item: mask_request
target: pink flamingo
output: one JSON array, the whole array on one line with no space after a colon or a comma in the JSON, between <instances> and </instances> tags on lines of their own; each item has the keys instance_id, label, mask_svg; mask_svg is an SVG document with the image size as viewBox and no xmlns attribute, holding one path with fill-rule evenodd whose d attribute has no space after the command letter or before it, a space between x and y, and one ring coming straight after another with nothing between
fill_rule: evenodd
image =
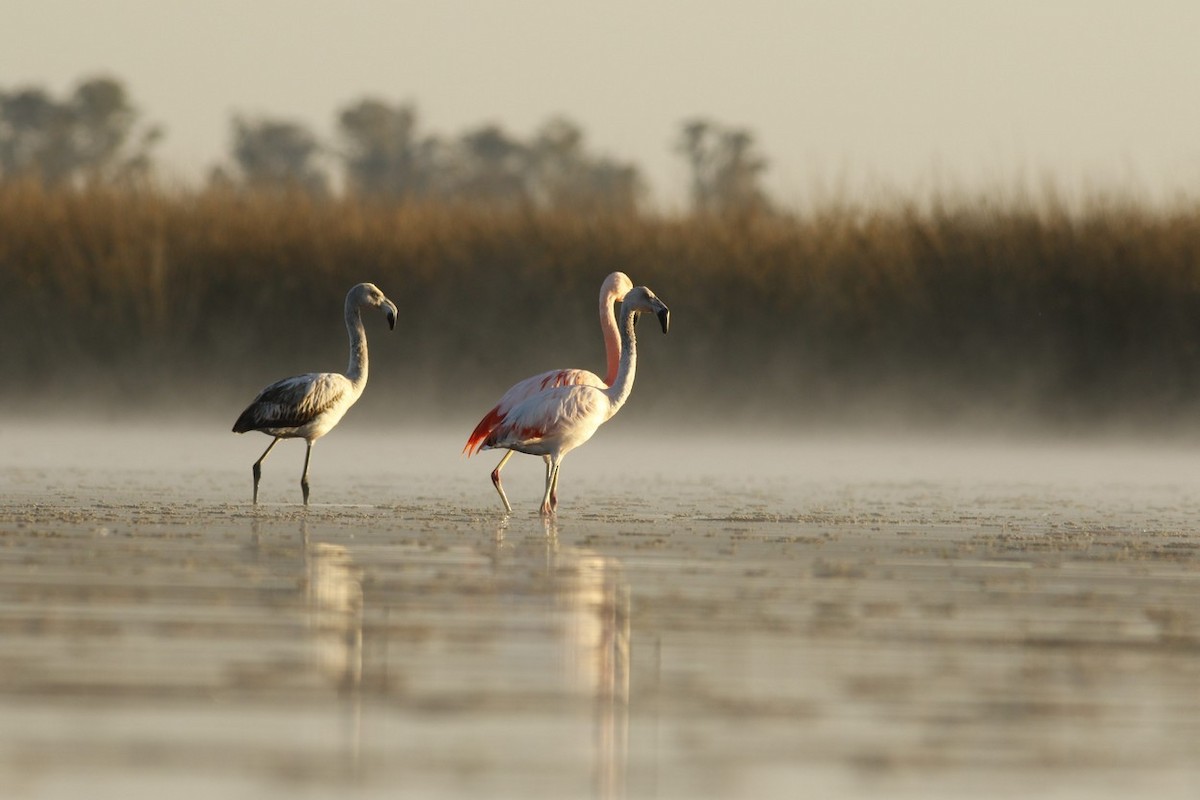
<instances>
[{"instance_id":1,"label":"pink flamingo","mask_svg":"<svg viewBox=\"0 0 1200 800\"><path fill-rule=\"evenodd\" d=\"M470 456L479 450L482 443L516 406L534 395L553 387L572 385L588 385L605 388L611 385L616 377L621 348L613 304L623 300L633 285L627 275L618 271L608 275L602 284L599 296L600 325L606 349L607 369L604 379L587 370L569 368L549 371L527 378L509 388L495 406L480 421L469 438L463 452ZM508 450L490 476L507 512L513 511L501 484L501 470L515 451ZM544 459L549 467L550 459L547 455Z\"/></svg>"},{"instance_id":2,"label":"pink flamingo","mask_svg":"<svg viewBox=\"0 0 1200 800\"><path fill-rule=\"evenodd\" d=\"M264 388L241 414L232 429L236 434L256 429L274 437L253 467L253 503L257 502L262 463L281 438L304 438L307 446L301 482L304 504L309 504L308 468L314 442L332 429L362 394L368 378L368 356L366 335L361 316L362 307L384 309L390 329L394 329L397 307L373 284L361 283L351 288L345 299L344 318L350 341L350 360L346 374L330 373L310 373L283 379Z\"/></svg>"},{"instance_id":3,"label":"pink flamingo","mask_svg":"<svg viewBox=\"0 0 1200 800\"><path fill-rule=\"evenodd\" d=\"M477 450L504 448L514 451L543 456L547 465L545 490L539 513L547 516L557 508L557 486L560 463L567 453L586 442L602 424L615 415L627 400L633 387L636 365L635 321L642 312L655 313L665 334L669 326L669 309L645 286L629 290L621 306L619 327L621 350L617 372L612 384L605 388L584 384L551 387L528 398L514 407L498 422L478 445Z\"/></svg>"}]
</instances>

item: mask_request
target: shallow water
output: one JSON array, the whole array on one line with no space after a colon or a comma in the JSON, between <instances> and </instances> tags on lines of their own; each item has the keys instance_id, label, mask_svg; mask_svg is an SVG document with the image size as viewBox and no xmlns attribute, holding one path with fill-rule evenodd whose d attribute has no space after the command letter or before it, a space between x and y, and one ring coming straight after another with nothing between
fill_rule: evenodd
<instances>
[{"instance_id":1,"label":"shallow water","mask_svg":"<svg viewBox=\"0 0 1200 800\"><path fill-rule=\"evenodd\" d=\"M250 467L267 438L151 426L29 423L0 430L0 792L5 797L630 797L1195 797L1200 785L1200 559L1198 458L1183 447L813 437L707 440L613 429L563 462L560 513L552 523L538 519L542 462L517 456L504 473L515 513L506 517L487 477L496 457L460 458L461 432L368 432L347 424L314 448L311 508L298 505L302 444L283 442L265 464L260 507L250 506Z\"/></svg>"}]
</instances>

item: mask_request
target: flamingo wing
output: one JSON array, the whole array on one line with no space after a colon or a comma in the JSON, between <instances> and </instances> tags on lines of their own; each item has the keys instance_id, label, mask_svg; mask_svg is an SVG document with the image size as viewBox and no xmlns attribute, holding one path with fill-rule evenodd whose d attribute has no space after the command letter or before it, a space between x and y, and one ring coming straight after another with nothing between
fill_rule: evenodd
<instances>
[{"instance_id":1,"label":"flamingo wing","mask_svg":"<svg viewBox=\"0 0 1200 800\"><path fill-rule=\"evenodd\" d=\"M578 369L560 369L548 371L525 379L509 388L494 407L485 414L469 437L463 451L469 456L477 452L497 427L502 425L513 409L530 398L553 388L577 385L584 385L602 388L606 386L601 378L588 370Z\"/></svg>"},{"instance_id":2,"label":"flamingo wing","mask_svg":"<svg viewBox=\"0 0 1200 800\"><path fill-rule=\"evenodd\" d=\"M239 433L252 430L297 428L306 424L342 400L351 389L349 382L344 376L334 373L310 373L280 380L264 388L234 423L233 431Z\"/></svg>"},{"instance_id":3,"label":"flamingo wing","mask_svg":"<svg viewBox=\"0 0 1200 800\"><path fill-rule=\"evenodd\" d=\"M587 440L605 419L608 398L600 388L587 385L571 385L551 388L527 398L509 411L480 443L478 449L506 448L537 455L542 455L556 449L564 453Z\"/></svg>"}]
</instances>

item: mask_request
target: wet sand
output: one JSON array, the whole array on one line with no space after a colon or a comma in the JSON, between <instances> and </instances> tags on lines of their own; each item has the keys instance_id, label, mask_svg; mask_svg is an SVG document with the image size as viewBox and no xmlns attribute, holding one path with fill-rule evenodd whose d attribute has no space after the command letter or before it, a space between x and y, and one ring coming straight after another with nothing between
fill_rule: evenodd
<instances>
[{"instance_id":1,"label":"wet sand","mask_svg":"<svg viewBox=\"0 0 1200 800\"><path fill-rule=\"evenodd\" d=\"M1195 797L1200 788L1200 456L1185 447L812 437L697 442L613 428L563 462L560 514L549 524L533 514L541 495L541 460L518 456L504 473L515 514L505 517L487 476L497 458L461 459L461 432L371 432L349 424L316 445L311 475L314 506L299 506L303 445L285 441L265 464L260 507L250 506L250 467L267 438L151 426L29 423L0 430L0 794L4 798L253 797L641 798L902 797Z\"/></svg>"}]
</instances>

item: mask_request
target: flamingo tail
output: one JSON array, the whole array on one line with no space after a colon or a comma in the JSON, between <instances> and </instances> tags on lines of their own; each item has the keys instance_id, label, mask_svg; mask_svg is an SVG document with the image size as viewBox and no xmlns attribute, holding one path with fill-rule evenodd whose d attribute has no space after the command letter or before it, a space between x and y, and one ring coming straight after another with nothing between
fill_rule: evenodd
<instances>
[{"instance_id":1,"label":"flamingo tail","mask_svg":"<svg viewBox=\"0 0 1200 800\"><path fill-rule=\"evenodd\" d=\"M498 406L493 408L483 417L469 437L462 451L469 457L477 453L489 435L503 420L504 416Z\"/></svg>"}]
</instances>

